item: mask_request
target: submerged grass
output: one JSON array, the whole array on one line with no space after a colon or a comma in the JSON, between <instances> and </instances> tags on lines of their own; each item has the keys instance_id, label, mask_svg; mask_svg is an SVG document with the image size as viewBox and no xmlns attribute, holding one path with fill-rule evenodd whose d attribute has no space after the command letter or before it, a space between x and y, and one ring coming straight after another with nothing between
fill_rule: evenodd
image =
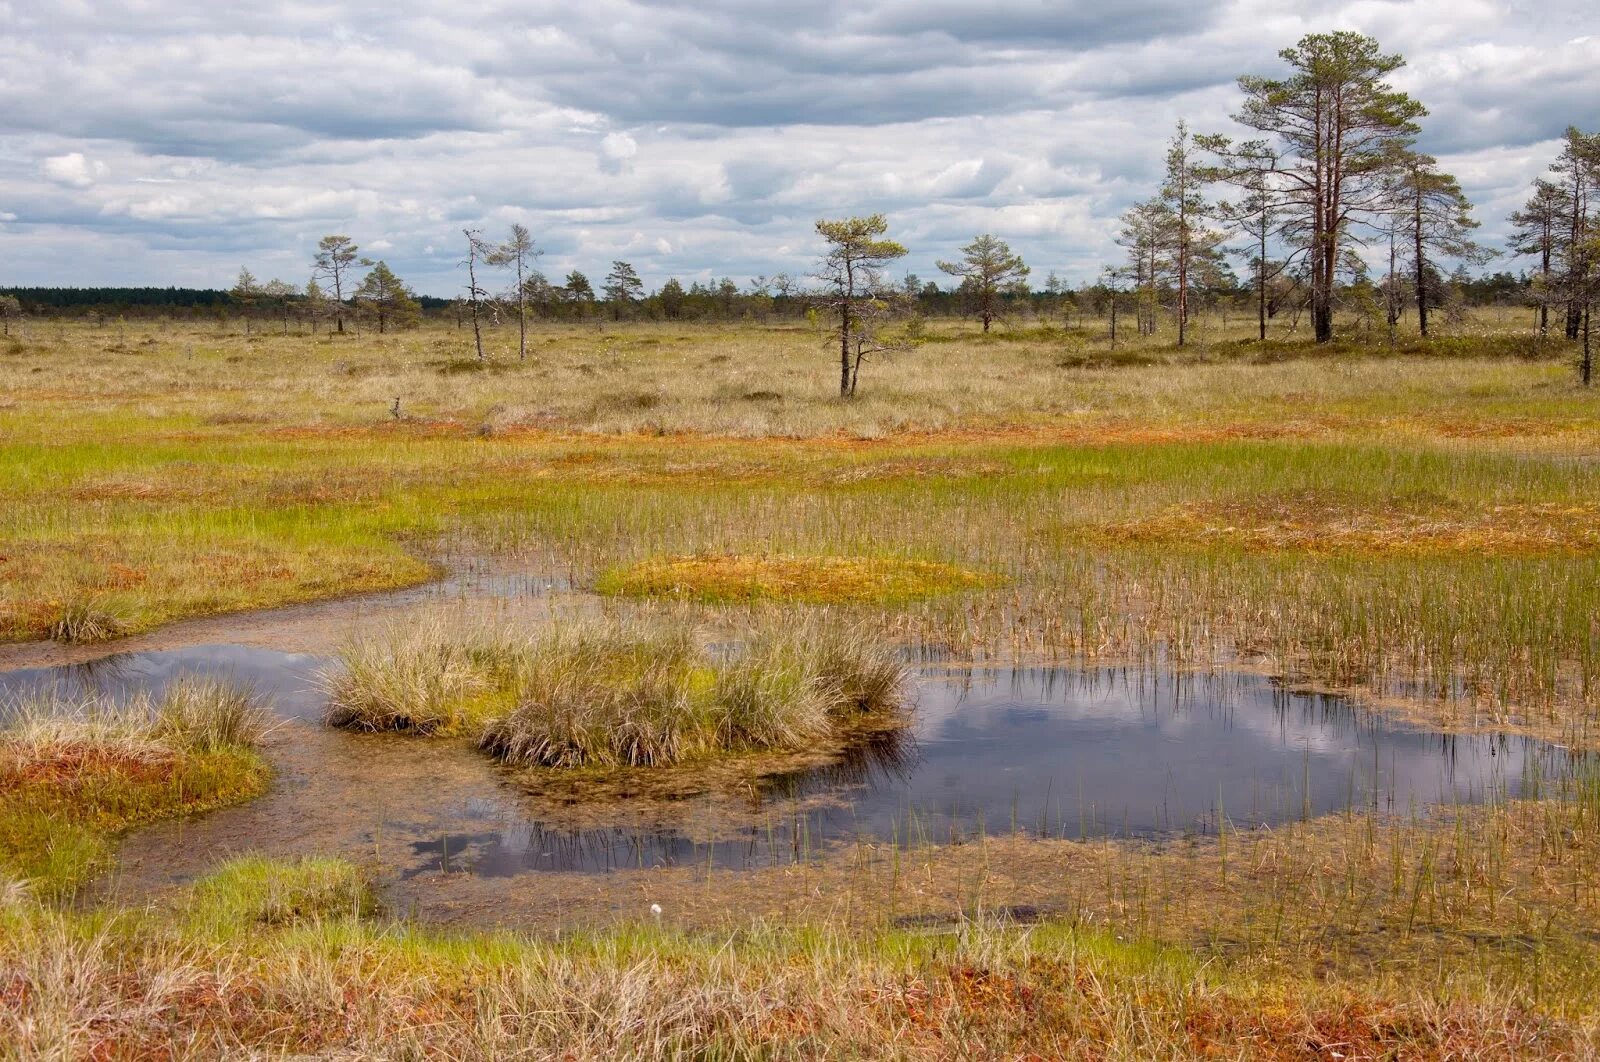
<instances>
[{"instance_id":1,"label":"submerged grass","mask_svg":"<svg viewBox=\"0 0 1600 1062\"><path fill-rule=\"evenodd\" d=\"M50 693L21 701L5 709L0 732L0 869L32 882L43 895L55 896L70 892L107 863L110 839L122 830L170 816L205 810L252 797L263 790L269 770L254 750L267 729L268 715L251 692L221 681L190 679L176 680L160 698L141 697L120 705L96 699L65 701Z\"/></svg>"}]
</instances>

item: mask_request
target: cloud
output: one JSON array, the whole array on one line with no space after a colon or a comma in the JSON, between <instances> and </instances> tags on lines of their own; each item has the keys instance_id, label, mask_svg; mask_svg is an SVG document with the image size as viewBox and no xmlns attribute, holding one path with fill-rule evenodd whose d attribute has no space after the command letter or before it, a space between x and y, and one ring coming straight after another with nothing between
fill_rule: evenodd
<instances>
[{"instance_id":1,"label":"cloud","mask_svg":"<svg viewBox=\"0 0 1600 1062\"><path fill-rule=\"evenodd\" d=\"M1600 84L1600 40L1585 0L1512 0L990 0L825 0L801 6L782 0L488 0L443 14L426 0L271 0L247 7L146 0L135 3L11 4L0 55L0 283L227 283L243 260L260 276L304 277L318 236L346 231L425 293L456 292L461 228L529 225L543 249L545 272L603 274L613 257L633 261L647 281L809 271L816 218L882 210L912 251L904 267L926 277L976 231L1007 238L1036 269L1086 281L1113 255L1117 213L1156 188L1166 138L1180 116L1198 131L1228 129L1238 74L1279 70L1276 51L1307 32L1347 27L1371 33L1410 61L1395 80L1429 106L1422 146L1455 171L1478 205L1486 244L1502 239L1505 213L1547 163L1562 127L1590 121Z\"/></svg>"},{"instance_id":2,"label":"cloud","mask_svg":"<svg viewBox=\"0 0 1600 1062\"><path fill-rule=\"evenodd\" d=\"M60 184L76 188L86 188L94 184L97 179L105 173L104 163L90 161L81 152L72 152L67 154L44 158L41 169L45 177Z\"/></svg>"}]
</instances>

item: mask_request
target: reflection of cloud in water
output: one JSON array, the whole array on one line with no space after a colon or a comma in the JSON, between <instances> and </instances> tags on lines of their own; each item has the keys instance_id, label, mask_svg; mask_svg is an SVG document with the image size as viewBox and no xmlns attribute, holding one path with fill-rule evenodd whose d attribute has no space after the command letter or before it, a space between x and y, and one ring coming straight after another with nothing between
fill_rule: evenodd
<instances>
[{"instance_id":1,"label":"reflection of cloud in water","mask_svg":"<svg viewBox=\"0 0 1600 1062\"><path fill-rule=\"evenodd\" d=\"M608 822L603 806L587 807L582 825L559 825L541 818L534 803L500 781L488 762L458 746L328 732L315 727L322 701L312 680L322 658L234 646L203 646L169 652L119 654L94 666L0 673L0 698L38 687L122 698L144 689L157 693L180 674L228 675L256 686L282 713L305 721L271 795L210 820L233 824L211 844L260 846L276 855L316 849L365 858L381 845L392 870L408 877L446 871L501 876L544 870L596 871L669 865L740 867L806 860L825 844L944 839L1011 830L1070 836L1214 829L1219 806L1234 825L1267 824L1356 806L1399 811L1437 801L1472 801L1516 789L1530 764L1558 775L1571 764L1559 750L1518 739L1439 735L1359 711L1337 697L1290 692L1259 676L1226 673L1180 676L1137 670L928 668L911 730L875 733L828 766L765 778L749 797L702 796L665 803L623 802ZM209 821L196 819L176 835L194 838Z\"/></svg>"},{"instance_id":2,"label":"reflection of cloud in water","mask_svg":"<svg viewBox=\"0 0 1600 1062\"><path fill-rule=\"evenodd\" d=\"M172 683L187 674L229 679L252 688L272 702L279 713L296 718L314 718L320 714L322 701L314 680L315 672L327 659L309 654L294 654L237 645L205 645L167 651L148 651L112 654L92 661L54 667L0 672L0 701L52 693L66 701L92 697L119 702L143 692L158 696Z\"/></svg>"}]
</instances>

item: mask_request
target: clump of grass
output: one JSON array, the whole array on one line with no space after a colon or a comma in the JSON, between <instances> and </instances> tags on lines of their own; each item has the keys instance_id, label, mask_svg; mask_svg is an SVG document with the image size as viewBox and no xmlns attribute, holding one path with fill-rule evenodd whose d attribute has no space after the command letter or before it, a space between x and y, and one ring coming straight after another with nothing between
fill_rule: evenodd
<instances>
[{"instance_id":1,"label":"clump of grass","mask_svg":"<svg viewBox=\"0 0 1600 1062\"><path fill-rule=\"evenodd\" d=\"M127 634L128 624L121 615L103 603L87 600L70 602L63 607L59 615L48 627L48 635L52 640L75 644L86 644L112 640Z\"/></svg>"},{"instance_id":2,"label":"clump of grass","mask_svg":"<svg viewBox=\"0 0 1600 1062\"><path fill-rule=\"evenodd\" d=\"M813 617L796 622L791 619L762 621L751 635L746 652L732 661L727 672L727 680L774 681L799 681L821 701L825 712L834 719L847 719L853 715L888 713L903 707L911 675L898 653L862 626L828 617Z\"/></svg>"},{"instance_id":3,"label":"clump of grass","mask_svg":"<svg viewBox=\"0 0 1600 1062\"><path fill-rule=\"evenodd\" d=\"M691 623L674 618L562 621L531 637L506 630L458 628L441 619L391 629L376 638L352 642L341 654L343 664L323 677L331 699L325 721L344 728L472 735L482 749L510 764L545 767L635 767L677 764L729 751L797 749L828 743L861 712L890 713L903 704L907 673L891 653L863 630L834 623L761 623L739 651L714 655L701 644Z\"/></svg>"},{"instance_id":4,"label":"clump of grass","mask_svg":"<svg viewBox=\"0 0 1600 1062\"><path fill-rule=\"evenodd\" d=\"M663 766L724 752L802 748L830 741L861 712L888 713L904 705L907 674L891 652L857 629L814 622L795 627L770 624L757 630L743 651L717 661L699 647L686 624L665 623L635 631L618 625L587 625L555 632L537 645L527 684L514 711L487 726L479 745L508 763L538 766Z\"/></svg>"},{"instance_id":5,"label":"clump of grass","mask_svg":"<svg viewBox=\"0 0 1600 1062\"><path fill-rule=\"evenodd\" d=\"M172 815L209 809L252 797L261 791L270 772L254 748L266 730L266 714L250 691L224 683L181 678L160 698L143 696L118 705L102 699L67 700L50 692L10 705L0 726L0 869L34 881L47 896L66 892L108 861L110 836L122 830Z\"/></svg>"},{"instance_id":6,"label":"clump of grass","mask_svg":"<svg viewBox=\"0 0 1600 1062\"><path fill-rule=\"evenodd\" d=\"M853 713L875 714L896 709L903 703L909 680L908 670L898 654L882 641L864 636L861 630L835 624L809 624L798 637L803 638L817 682L829 692L831 710L836 714Z\"/></svg>"},{"instance_id":7,"label":"clump of grass","mask_svg":"<svg viewBox=\"0 0 1600 1062\"><path fill-rule=\"evenodd\" d=\"M371 731L408 731L425 734L460 729L495 691L495 676L516 670L518 649L508 641L477 628L467 628L440 614L391 626L375 635L351 640L339 648L339 665L324 672L321 680L328 697L324 720L333 727Z\"/></svg>"},{"instance_id":8,"label":"clump of grass","mask_svg":"<svg viewBox=\"0 0 1600 1062\"><path fill-rule=\"evenodd\" d=\"M600 622L557 626L532 645L528 669L512 712L487 724L479 745L501 759L515 764L560 767L585 765L638 766L674 763L706 754L720 741L732 743L739 736L719 697L719 673L686 624L653 621L638 625ZM787 711L801 717L804 706L766 699L748 705L752 718Z\"/></svg>"},{"instance_id":9,"label":"clump of grass","mask_svg":"<svg viewBox=\"0 0 1600 1062\"><path fill-rule=\"evenodd\" d=\"M665 598L710 603L781 601L820 604L903 602L992 585L993 581L979 573L943 563L895 558L800 556L706 555L652 559L604 572L596 583L599 593L621 596Z\"/></svg>"},{"instance_id":10,"label":"clump of grass","mask_svg":"<svg viewBox=\"0 0 1600 1062\"><path fill-rule=\"evenodd\" d=\"M271 727L271 715L253 689L218 678L185 677L172 684L155 705L149 729L153 738L187 750L209 752L230 748L246 748L258 746Z\"/></svg>"}]
</instances>

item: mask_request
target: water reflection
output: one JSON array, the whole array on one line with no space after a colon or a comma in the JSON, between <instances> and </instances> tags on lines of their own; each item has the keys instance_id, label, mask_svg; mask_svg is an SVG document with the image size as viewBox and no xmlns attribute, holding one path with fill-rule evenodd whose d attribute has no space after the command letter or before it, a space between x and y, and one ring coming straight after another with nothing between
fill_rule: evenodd
<instances>
[{"instance_id":1,"label":"water reflection","mask_svg":"<svg viewBox=\"0 0 1600 1062\"><path fill-rule=\"evenodd\" d=\"M324 701L315 683L315 672L329 661L313 654L296 654L239 645L221 644L193 646L177 650L118 653L75 664L0 672L0 705L53 692L65 701L94 697L120 701L143 691L159 697L172 682L187 674L230 679L253 689L271 702L278 713L288 718L319 719Z\"/></svg>"},{"instance_id":2,"label":"water reflection","mask_svg":"<svg viewBox=\"0 0 1600 1062\"><path fill-rule=\"evenodd\" d=\"M344 734L315 726L322 704L313 676L326 659L230 645L117 655L91 665L0 673L0 698L40 688L121 698L137 690L160 691L183 672L227 676L252 684L297 724L273 751L281 770L273 793L258 802L184 825L185 843L231 850L247 845L278 854L318 850L369 855L375 851L402 877L438 872L503 876L535 871L598 871L678 865L746 867L810 859L828 845L957 843L995 832L1055 837L1148 836L1266 825L1348 809L1403 813L1431 804L1471 803L1520 792L1526 778L1558 778L1572 771L1572 758L1562 749L1519 738L1442 735L1361 711L1342 698L1291 691L1265 678L1246 674L1178 675L1145 670L923 668L914 725L906 732L875 735L827 767L772 776L743 797L705 796L652 805L641 815L640 800L601 810L585 808L582 826L570 826L547 804L541 812L478 754L449 743Z\"/></svg>"}]
</instances>

